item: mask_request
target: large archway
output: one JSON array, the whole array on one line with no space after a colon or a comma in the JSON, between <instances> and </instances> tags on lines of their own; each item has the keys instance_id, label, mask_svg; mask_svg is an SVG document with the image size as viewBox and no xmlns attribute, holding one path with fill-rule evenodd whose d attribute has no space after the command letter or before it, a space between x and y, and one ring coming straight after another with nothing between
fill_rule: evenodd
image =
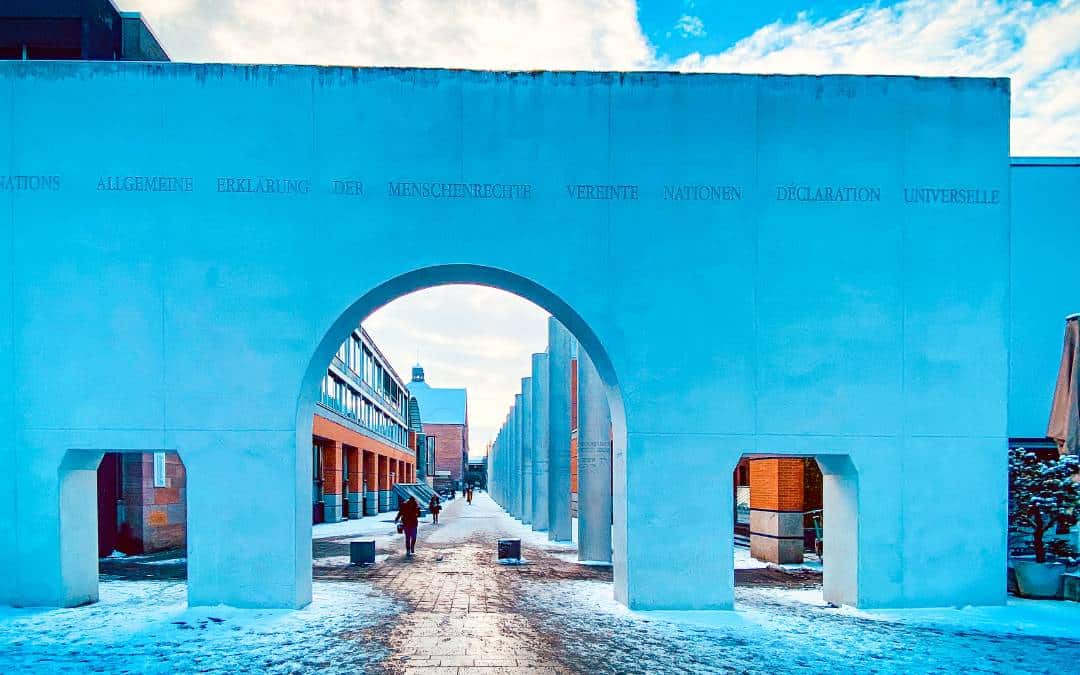
<instances>
[{"instance_id":1,"label":"large archway","mask_svg":"<svg viewBox=\"0 0 1080 675\"><path fill-rule=\"evenodd\" d=\"M445 264L416 269L387 280L373 288L347 307L325 333L307 367L297 400L297 462L303 475L305 459L309 462L313 419L327 365L342 343L360 323L378 309L406 295L429 288L452 285L475 285L491 287L516 295L547 311L567 329L594 361L607 395L608 405L611 412L614 536L612 541L616 594L625 600L627 576L625 543L626 519L626 430L625 409L615 369L608 352L585 319L560 297L535 281L503 269L473 264Z\"/></svg>"}]
</instances>

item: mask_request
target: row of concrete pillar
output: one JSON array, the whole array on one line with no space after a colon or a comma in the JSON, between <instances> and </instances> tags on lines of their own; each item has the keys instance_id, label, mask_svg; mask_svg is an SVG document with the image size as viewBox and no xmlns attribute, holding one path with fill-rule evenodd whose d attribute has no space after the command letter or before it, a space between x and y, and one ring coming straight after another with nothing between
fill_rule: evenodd
<instances>
[{"instance_id":1,"label":"row of concrete pillar","mask_svg":"<svg viewBox=\"0 0 1080 675\"><path fill-rule=\"evenodd\" d=\"M577 347L568 330L554 318L548 318L548 350L532 355L530 376L522 378L521 387L491 448L488 466L489 493L510 515L536 531L546 532L551 541L568 542L572 540L571 487L572 393L574 368L577 374L578 522L578 554L582 561L612 562L611 416L605 389L589 355Z\"/></svg>"}]
</instances>

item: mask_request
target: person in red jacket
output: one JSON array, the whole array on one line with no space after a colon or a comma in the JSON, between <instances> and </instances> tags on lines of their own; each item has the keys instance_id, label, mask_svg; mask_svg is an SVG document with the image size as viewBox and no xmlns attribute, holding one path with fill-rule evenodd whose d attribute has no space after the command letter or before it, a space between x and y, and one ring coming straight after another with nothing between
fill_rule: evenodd
<instances>
[{"instance_id":1,"label":"person in red jacket","mask_svg":"<svg viewBox=\"0 0 1080 675\"><path fill-rule=\"evenodd\" d=\"M418 524L420 515L420 508L415 496L410 496L407 500L401 503L396 517L394 522L400 522L405 537L406 551L406 556L411 556L414 554L417 535Z\"/></svg>"}]
</instances>

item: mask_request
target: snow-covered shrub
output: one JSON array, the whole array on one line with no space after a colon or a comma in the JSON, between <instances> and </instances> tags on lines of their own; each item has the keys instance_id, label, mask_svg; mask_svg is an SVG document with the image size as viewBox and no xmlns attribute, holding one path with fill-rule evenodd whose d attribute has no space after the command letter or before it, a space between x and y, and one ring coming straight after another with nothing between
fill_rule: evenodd
<instances>
[{"instance_id":1,"label":"snow-covered shrub","mask_svg":"<svg viewBox=\"0 0 1080 675\"><path fill-rule=\"evenodd\" d=\"M1080 468L1080 458L1070 455L1051 460L1040 459L1035 453L1022 448L1014 448L1009 451L1009 525L1011 534L1019 534L1032 537L1036 562L1045 562L1048 552L1057 557L1065 558L1075 556L1076 552L1069 543L1063 540L1054 540L1049 548L1045 539L1045 534L1061 526L1076 527L1080 513L1080 484L1074 478Z\"/></svg>"}]
</instances>

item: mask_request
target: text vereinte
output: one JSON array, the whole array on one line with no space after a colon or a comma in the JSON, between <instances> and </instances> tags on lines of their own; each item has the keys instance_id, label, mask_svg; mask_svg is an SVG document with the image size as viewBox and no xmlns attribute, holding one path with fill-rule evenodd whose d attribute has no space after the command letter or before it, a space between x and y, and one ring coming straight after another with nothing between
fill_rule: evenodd
<instances>
[{"instance_id":1,"label":"text vereinte","mask_svg":"<svg viewBox=\"0 0 1080 675\"><path fill-rule=\"evenodd\" d=\"M572 184L566 186L568 195L571 199L582 200L637 200L639 196L639 185L582 184Z\"/></svg>"}]
</instances>

